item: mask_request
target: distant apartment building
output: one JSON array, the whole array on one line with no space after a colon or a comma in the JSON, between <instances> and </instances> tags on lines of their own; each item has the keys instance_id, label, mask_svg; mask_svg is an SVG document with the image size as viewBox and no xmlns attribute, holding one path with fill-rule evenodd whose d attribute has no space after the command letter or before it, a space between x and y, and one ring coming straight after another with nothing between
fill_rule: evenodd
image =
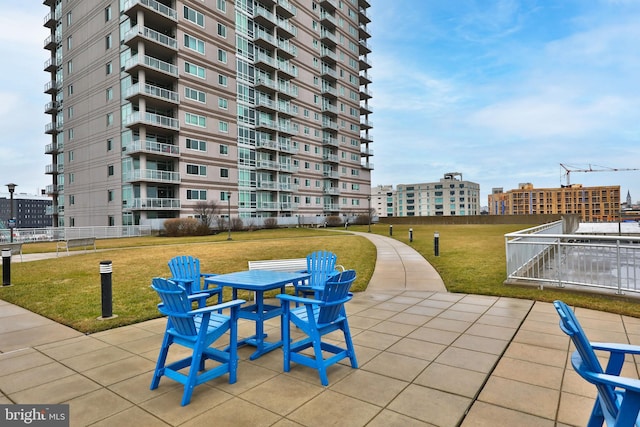
<instances>
[{"instance_id":1,"label":"distant apartment building","mask_svg":"<svg viewBox=\"0 0 640 427\"><path fill-rule=\"evenodd\" d=\"M379 186L371 188L371 207L374 211L374 216L381 218L394 216L394 202L395 192L392 185L379 185Z\"/></svg>"},{"instance_id":2,"label":"distant apartment building","mask_svg":"<svg viewBox=\"0 0 640 427\"><path fill-rule=\"evenodd\" d=\"M584 187L580 184L574 184L557 188L536 188L530 183L520 183L519 188L504 192L502 188L494 188L488 197L489 215L525 215L548 214L579 214L582 222L602 222L618 220L620 216L620 186L610 186Z\"/></svg>"},{"instance_id":3,"label":"distant apartment building","mask_svg":"<svg viewBox=\"0 0 640 427\"><path fill-rule=\"evenodd\" d=\"M52 202L51 198L44 195L32 195L24 193L13 193L13 215L16 220L15 228L43 228L52 226L51 219L52 221L51 210ZM11 218L11 198L9 193L0 193L0 229L5 229L9 228L8 220Z\"/></svg>"},{"instance_id":4,"label":"distant apartment building","mask_svg":"<svg viewBox=\"0 0 640 427\"><path fill-rule=\"evenodd\" d=\"M201 202L217 204L225 214L229 202L232 216L256 218L367 214L372 164L370 61L368 0L119 0L43 0L48 9L43 25L51 30L43 45L50 57L43 66L50 78L43 91L51 97L44 110L51 118L44 131L52 138L44 152L52 157L46 169L52 180L46 191L53 197L52 213L54 226L134 225L171 218L193 216Z\"/></svg>"},{"instance_id":5,"label":"distant apartment building","mask_svg":"<svg viewBox=\"0 0 640 427\"><path fill-rule=\"evenodd\" d=\"M371 188L372 206L380 217L401 216L457 216L480 215L480 184L463 180L461 172L446 173L438 182L410 184L397 184L395 191L391 185L382 185Z\"/></svg>"}]
</instances>

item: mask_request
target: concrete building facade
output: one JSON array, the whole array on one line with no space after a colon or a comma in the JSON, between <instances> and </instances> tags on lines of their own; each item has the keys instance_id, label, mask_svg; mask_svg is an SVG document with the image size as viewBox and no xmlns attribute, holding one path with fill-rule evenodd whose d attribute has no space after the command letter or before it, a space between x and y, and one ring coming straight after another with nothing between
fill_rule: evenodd
<instances>
[{"instance_id":1,"label":"concrete building facade","mask_svg":"<svg viewBox=\"0 0 640 427\"><path fill-rule=\"evenodd\" d=\"M620 217L620 186L610 186L584 187L580 184L573 184L559 188L536 188L530 183L520 183L519 188L504 192L502 188L494 188L488 198L489 215L525 215L548 214L579 214L582 222L596 222L617 221Z\"/></svg>"},{"instance_id":2,"label":"concrete building facade","mask_svg":"<svg viewBox=\"0 0 640 427\"><path fill-rule=\"evenodd\" d=\"M13 194L13 215L16 220L16 224L14 228L43 228L51 226L51 210L52 203L51 198L45 195L35 195L17 192ZM9 220L11 217L11 195L8 193L0 193L0 229L5 229L9 228Z\"/></svg>"},{"instance_id":3,"label":"concrete building facade","mask_svg":"<svg viewBox=\"0 0 640 427\"><path fill-rule=\"evenodd\" d=\"M403 216L457 216L480 215L481 211L480 202L480 184L463 180L462 174L457 172L447 173L437 182L409 184L397 184L395 191L392 185L382 185L371 188L372 205L379 217Z\"/></svg>"},{"instance_id":4,"label":"concrete building facade","mask_svg":"<svg viewBox=\"0 0 640 427\"><path fill-rule=\"evenodd\" d=\"M203 203L226 209L229 203L233 217L253 218L366 214L372 170L370 89L368 0L213 0L205 2L198 0L44 0L49 9L43 24L52 31L44 46L51 54L44 67L51 77L44 90L52 98L44 108L51 118L44 131L52 137L45 150L52 160L45 170L53 179L47 191L53 198L53 224L59 226L135 225L169 218L193 216Z\"/></svg>"}]
</instances>

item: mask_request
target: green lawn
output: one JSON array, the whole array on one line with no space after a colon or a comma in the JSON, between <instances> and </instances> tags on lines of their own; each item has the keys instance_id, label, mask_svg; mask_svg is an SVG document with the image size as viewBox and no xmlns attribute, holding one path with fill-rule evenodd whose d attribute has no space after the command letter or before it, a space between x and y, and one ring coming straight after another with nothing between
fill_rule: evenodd
<instances>
[{"instance_id":1,"label":"green lawn","mask_svg":"<svg viewBox=\"0 0 640 427\"><path fill-rule=\"evenodd\" d=\"M346 267L355 269L359 276L352 289L357 292L365 289L375 266L376 249L366 238L333 230L284 229L232 233L233 240L227 241L227 233L211 236L175 238L151 237L98 240L97 247L106 251L31 262L12 264L12 287L0 287L0 299L16 304L84 332L93 332L157 317L157 297L149 287L152 276L169 276L167 260L176 255L189 254L201 259L203 272L224 273L246 269L248 260L288 258L297 258L319 249L331 250L338 255L338 262ZM503 284L506 277L504 234L526 228L531 225L470 225L408 226L394 225L393 237L415 248L438 270L449 292L503 296L548 301L562 299L569 304L639 317L640 313L636 299L610 297L545 288L507 286ZM113 313L119 317L106 321L96 320L101 314L101 302L99 264L101 260L111 260L113 264ZM55 251L55 243L24 244L24 253ZM390 227L386 224L373 224L370 232L388 236ZM440 255L434 257L433 236L435 231L439 231ZM351 226L351 230L367 232L367 226ZM413 242L409 242L409 228L413 228ZM240 296L246 299L250 297L248 293Z\"/></svg>"}]
</instances>

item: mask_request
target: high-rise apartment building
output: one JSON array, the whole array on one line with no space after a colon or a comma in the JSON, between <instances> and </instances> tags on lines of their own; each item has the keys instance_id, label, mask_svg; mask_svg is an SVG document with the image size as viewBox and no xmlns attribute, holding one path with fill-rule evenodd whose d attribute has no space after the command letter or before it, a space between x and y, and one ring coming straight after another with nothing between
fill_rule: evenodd
<instances>
[{"instance_id":1,"label":"high-rise apartment building","mask_svg":"<svg viewBox=\"0 0 640 427\"><path fill-rule=\"evenodd\" d=\"M597 222L618 220L620 216L620 186L610 186L584 187L580 184L574 184L557 188L536 188L530 183L520 183L518 188L504 192L502 188L494 188L488 197L489 215L525 215L548 214L579 214L582 222Z\"/></svg>"},{"instance_id":2,"label":"high-rise apartment building","mask_svg":"<svg viewBox=\"0 0 640 427\"><path fill-rule=\"evenodd\" d=\"M463 180L461 172L446 173L438 182L411 184L400 184L396 186L395 216L464 216L480 214L480 184Z\"/></svg>"},{"instance_id":3,"label":"high-rise apartment building","mask_svg":"<svg viewBox=\"0 0 640 427\"><path fill-rule=\"evenodd\" d=\"M43 68L51 75L44 92L52 96L44 111L52 116L44 131L52 137L45 150L52 160L45 171L53 177L47 192L53 196L53 224L59 226L133 225L195 215L203 201L224 208L230 203L232 216L251 218L364 214L368 208L372 154L369 61L368 0L44 0L49 9L43 24L52 31L44 43L51 56Z\"/></svg>"}]
</instances>

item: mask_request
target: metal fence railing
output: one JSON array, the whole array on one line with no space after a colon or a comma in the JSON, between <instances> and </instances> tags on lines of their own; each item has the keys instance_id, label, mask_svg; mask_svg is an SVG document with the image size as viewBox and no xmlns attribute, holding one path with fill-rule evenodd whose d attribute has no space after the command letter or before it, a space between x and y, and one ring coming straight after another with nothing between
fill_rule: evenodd
<instances>
[{"instance_id":1,"label":"metal fence railing","mask_svg":"<svg viewBox=\"0 0 640 427\"><path fill-rule=\"evenodd\" d=\"M85 227L63 227L31 228L20 228L13 229L13 242L55 241L79 238L94 237L98 239L105 238L133 237L140 236L147 236L151 234L151 227L148 225L141 225L137 226L107 226ZM0 230L0 242L8 242L11 240L8 228Z\"/></svg>"},{"instance_id":2,"label":"metal fence railing","mask_svg":"<svg viewBox=\"0 0 640 427\"><path fill-rule=\"evenodd\" d=\"M640 292L640 237L572 234L562 234L562 221L505 235L507 264L507 283L529 282L542 288L546 285L559 287L572 286L582 288L598 288L605 291L613 290L617 294Z\"/></svg>"}]
</instances>

